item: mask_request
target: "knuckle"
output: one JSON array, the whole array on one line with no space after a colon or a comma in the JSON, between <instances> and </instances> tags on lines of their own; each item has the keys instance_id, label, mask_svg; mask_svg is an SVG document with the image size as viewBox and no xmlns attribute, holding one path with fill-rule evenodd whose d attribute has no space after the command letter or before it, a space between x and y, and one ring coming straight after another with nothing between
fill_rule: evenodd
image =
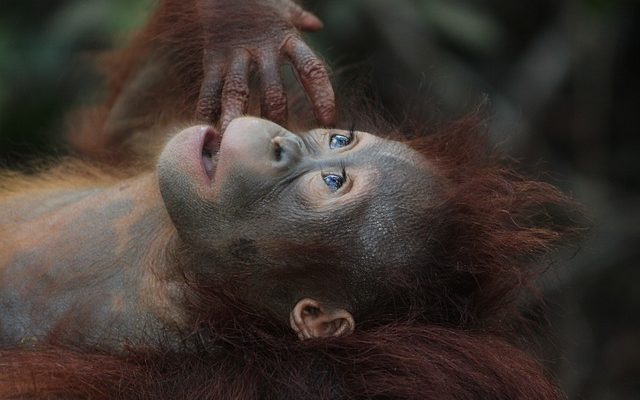
<instances>
[{"instance_id":1,"label":"knuckle","mask_svg":"<svg viewBox=\"0 0 640 400\"><path fill-rule=\"evenodd\" d=\"M334 113L335 108L334 104L330 103L324 103L318 107L318 114L324 117L325 118L331 118Z\"/></svg>"},{"instance_id":2,"label":"knuckle","mask_svg":"<svg viewBox=\"0 0 640 400\"><path fill-rule=\"evenodd\" d=\"M321 61L316 58L312 56L305 56L300 62L300 67L301 73L309 79L314 80L321 80L325 79L327 75L325 70L324 65Z\"/></svg>"},{"instance_id":3,"label":"knuckle","mask_svg":"<svg viewBox=\"0 0 640 400\"><path fill-rule=\"evenodd\" d=\"M217 97L209 96L201 96L196 105L196 117L204 119L208 119L215 115L218 111L219 103Z\"/></svg>"},{"instance_id":4,"label":"knuckle","mask_svg":"<svg viewBox=\"0 0 640 400\"><path fill-rule=\"evenodd\" d=\"M226 97L240 98L244 98L249 96L249 89L247 83L243 77L236 75L228 77L223 90L223 95Z\"/></svg>"},{"instance_id":5,"label":"knuckle","mask_svg":"<svg viewBox=\"0 0 640 400\"><path fill-rule=\"evenodd\" d=\"M207 118L212 114L213 110L213 109L209 102L202 100L201 100L197 103L196 110L196 116L199 118Z\"/></svg>"},{"instance_id":6,"label":"knuckle","mask_svg":"<svg viewBox=\"0 0 640 400\"><path fill-rule=\"evenodd\" d=\"M333 93L331 90L321 89L313 93L313 98L317 108L320 109L331 109L335 108L335 98Z\"/></svg>"},{"instance_id":7,"label":"knuckle","mask_svg":"<svg viewBox=\"0 0 640 400\"><path fill-rule=\"evenodd\" d=\"M214 102L216 98L219 94L219 87L215 87L215 85L203 85L200 91L199 100L199 101L208 102Z\"/></svg>"},{"instance_id":8,"label":"knuckle","mask_svg":"<svg viewBox=\"0 0 640 400\"><path fill-rule=\"evenodd\" d=\"M262 108L262 116L276 123L284 122L286 118L287 113L287 109L285 105L277 108Z\"/></svg>"},{"instance_id":9,"label":"knuckle","mask_svg":"<svg viewBox=\"0 0 640 400\"><path fill-rule=\"evenodd\" d=\"M264 89L263 102L271 108L274 109L285 107L286 103L286 98L283 91L281 87L275 86L271 86Z\"/></svg>"},{"instance_id":10,"label":"knuckle","mask_svg":"<svg viewBox=\"0 0 640 400\"><path fill-rule=\"evenodd\" d=\"M296 43L300 40L299 36L297 34L293 33L288 33L283 37L281 47L280 45L279 52L289 53L293 53L295 48Z\"/></svg>"},{"instance_id":11,"label":"knuckle","mask_svg":"<svg viewBox=\"0 0 640 400\"><path fill-rule=\"evenodd\" d=\"M316 104L315 110L317 118L323 123L330 124L334 122L335 116L335 101L333 96L323 96Z\"/></svg>"}]
</instances>

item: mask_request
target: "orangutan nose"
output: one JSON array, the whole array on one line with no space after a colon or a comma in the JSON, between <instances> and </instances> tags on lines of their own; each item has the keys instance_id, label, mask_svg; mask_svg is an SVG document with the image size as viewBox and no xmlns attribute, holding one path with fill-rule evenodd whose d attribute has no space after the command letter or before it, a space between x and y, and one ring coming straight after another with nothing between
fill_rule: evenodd
<instances>
[{"instance_id":1,"label":"orangutan nose","mask_svg":"<svg viewBox=\"0 0 640 400\"><path fill-rule=\"evenodd\" d=\"M276 136L271 139L272 152L272 156L275 164L279 166L292 166L300 160L303 152L301 140L296 135L289 133Z\"/></svg>"}]
</instances>

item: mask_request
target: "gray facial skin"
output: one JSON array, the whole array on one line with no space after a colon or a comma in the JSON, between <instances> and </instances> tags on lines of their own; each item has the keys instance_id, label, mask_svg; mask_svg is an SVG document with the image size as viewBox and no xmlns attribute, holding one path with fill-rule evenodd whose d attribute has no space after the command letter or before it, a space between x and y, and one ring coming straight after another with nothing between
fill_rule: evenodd
<instances>
[{"instance_id":1,"label":"gray facial skin","mask_svg":"<svg viewBox=\"0 0 640 400\"><path fill-rule=\"evenodd\" d=\"M184 130L169 142L159 159L158 170L160 189L165 204L182 240L197 255L199 267L215 274L241 277L249 292L259 288L260 295L254 301L290 304L302 296L317 295L331 303L353 308L372 297L387 268L409 268L428 258L428 229L429 209L436 195L436 176L426 159L407 145L365 133L330 129L318 129L297 135L272 122L244 116L231 122L216 149L219 138L208 127L198 126ZM203 155L203 148L214 153L212 158Z\"/></svg>"}]
</instances>

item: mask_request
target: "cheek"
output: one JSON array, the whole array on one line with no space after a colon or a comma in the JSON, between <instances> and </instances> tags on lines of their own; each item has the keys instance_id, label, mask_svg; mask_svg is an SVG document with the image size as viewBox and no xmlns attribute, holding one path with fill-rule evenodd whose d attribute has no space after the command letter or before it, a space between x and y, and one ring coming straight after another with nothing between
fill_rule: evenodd
<instances>
[{"instance_id":1,"label":"cheek","mask_svg":"<svg viewBox=\"0 0 640 400\"><path fill-rule=\"evenodd\" d=\"M316 171L301 177L298 195L301 203L308 206L312 211L325 211L328 209L333 209L345 207L355 202L359 202L376 191L376 187L384 183L380 171L374 169L352 168L348 173L348 178L342 187L336 192L331 191L324 181L321 172Z\"/></svg>"},{"instance_id":2,"label":"cheek","mask_svg":"<svg viewBox=\"0 0 640 400\"><path fill-rule=\"evenodd\" d=\"M321 174L317 172L306 174L299 179L299 183L296 194L301 204L306 205L311 209L317 208L327 196L330 192L324 183Z\"/></svg>"}]
</instances>

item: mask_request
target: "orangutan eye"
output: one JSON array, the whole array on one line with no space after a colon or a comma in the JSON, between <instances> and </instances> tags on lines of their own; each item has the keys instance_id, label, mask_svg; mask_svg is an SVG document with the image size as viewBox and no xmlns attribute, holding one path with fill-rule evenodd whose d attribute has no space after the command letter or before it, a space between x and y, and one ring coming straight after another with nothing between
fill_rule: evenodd
<instances>
[{"instance_id":1,"label":"orangutan eye","mask_svg":"<svg viewBox=\"0 0 640 400\"><path fill-rule=\"evenodd\" d=\"M323 179L328 188L333 192L334 192L340 189L344 183L345 179L343 176L336 174L331 173L333 174L329 174L323 175Z\"/></svg>"},{"instance_id":2,"label":"orangutan eye","mask_svg":"<svg viewBox=\"0 0 640 400\"><path fill-rule=\"evenodd\" d=\"M344 147L350 144L351 140L351 137L340 134L333 134L330 138L330 143L329 145L330 149L335 149Z\"/></svg>"}]
</instances>

